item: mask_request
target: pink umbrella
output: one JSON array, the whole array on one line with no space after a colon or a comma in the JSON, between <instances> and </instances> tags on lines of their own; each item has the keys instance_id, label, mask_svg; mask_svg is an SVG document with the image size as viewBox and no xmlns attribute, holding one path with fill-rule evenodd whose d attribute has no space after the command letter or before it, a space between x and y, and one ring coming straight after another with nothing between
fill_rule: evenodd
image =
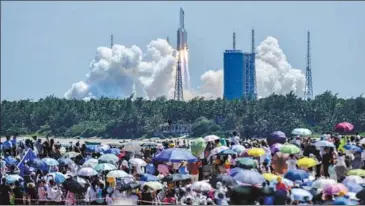
<instances>
[{"instance_id":1,"label":"pink umbrella","mask_svg":"<svg viewBox=\"0 0 365 206\"><path fill-rule=\"evenodd\" d=\"M353 130L354 128L354 127L351 123L347 122L342 122L338 124L335 127L335 131L338 132L348 132Z\"/></svg>"},{"instance_id":2,"label":"pink umbrella","mask_svg":"<svg viewBox=\"0 0 365 206\"><path fill-rule=\"evenodd\" d=\"M348 191L345 185L341 184L342 183L338 183L336 184L330 184L325 186L323 190L323 194L329 195L333 195L338 194L341 192L345 193L345 195Z\"/></svg>"}]
</instances>

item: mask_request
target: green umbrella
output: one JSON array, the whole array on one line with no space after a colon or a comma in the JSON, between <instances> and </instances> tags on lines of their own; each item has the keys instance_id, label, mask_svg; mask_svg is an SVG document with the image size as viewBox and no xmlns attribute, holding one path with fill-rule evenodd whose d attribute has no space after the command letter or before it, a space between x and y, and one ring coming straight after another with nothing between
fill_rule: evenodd
<instances>
[{"instance_id":1,"label":"green umbrella","mask_svg":"<svg viewBox=\"0 0 365 206\"><path fill-rule=\"evenodd\" d=\"M193 155L197 156L201 155L204 151L206 147L206 143L204 139L203 138L199 138L195 140L194 140L191 145L191 151Z\"/></svg>"},{"instance_id":2,"label":"green umbrella","mask_svg":"<svg viewBox=\"0 0 365 206\"><path fill-rule=\"evenodd\" d=\"M104 171L108 171L115 170L117 169L115 165L108 163L99 163L101 164L97 164L94 168L95 170L99 172Z\"/></svg>"},{"instance_id":3,"label":"green umbrella","mask_svg":"<svg viewBox=\"0 0 365 206\"><path fill-rule=\"evenodd\" d=\"M256 165L256 160L255 162L252 158L244 157L242 158L240 158L236 159L236 164L238 167L249 168L254 168L258 165Z\"/></svg>"},{"instance_id":4,"label":"green umbrella","mask_svg":"<svg viewBox=\"0 0 365 206\"><path fill-rule=\"evenodd\" d=\"M287 154L296 154L300 152L301 150L300 148L295 145L291 144L284 144L280 150L280 152Z\"/></svg>"}]
</instances>

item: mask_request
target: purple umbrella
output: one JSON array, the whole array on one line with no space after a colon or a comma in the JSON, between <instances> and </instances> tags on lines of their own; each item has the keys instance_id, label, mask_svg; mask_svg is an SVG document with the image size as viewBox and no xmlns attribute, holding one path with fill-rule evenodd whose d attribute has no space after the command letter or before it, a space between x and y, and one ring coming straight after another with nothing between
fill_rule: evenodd
<instances>
[{"instance_id":1,"label":"purple umbrella","mask_svg":"<svg viewBox=\"0 0 365 206\"><path fill-rule=\"evenodd\" d=\"M282 146L282 144L278 143L274 143L276 144L271 145L270 149L271 151L271 153L276 154L274 153L279 152Z\"/></svg>"},{"instance_id":2,"label":"purple umbrella","mask_svg":"<svg viewBox=\"0 0 365 206\"><path fill-rule=\"evenodd\" d=\"M193 155L188 150L179 148L172 148L161 151L158 155L156 155L154 159L158 161L175 162L187 161L188 162L196 162L197 160L197 158Z\"/></svg>"},{"instance_id":3,"label":"purple umbrella","mask_svg":"<svg viewBox=\"0 0 365 206\"><path fill-rule=\"evenodd\" d=\"M268 136L270 137L267 137L267 141L270 146L276 143L284 144L286 141L286 136L284 132L278 131L276 131L272 133Z\"/></svg>"}]
</instances>

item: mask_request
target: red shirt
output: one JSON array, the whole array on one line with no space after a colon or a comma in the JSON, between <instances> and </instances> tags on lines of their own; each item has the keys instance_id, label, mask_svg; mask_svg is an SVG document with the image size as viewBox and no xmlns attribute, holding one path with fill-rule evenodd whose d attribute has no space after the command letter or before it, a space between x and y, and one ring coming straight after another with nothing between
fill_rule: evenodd
<instances>
[{"instance_id":1,"label":"red shirt","mask_svg":"<svg viewBox=\"0 0 365 206\"><path fill-rule=\"evenodd\" d=\"M277 183L276 186L276 190L285 190L286 192L287 188L287 187L284 183L280 182L281 183Z\"/></svg>"}]
</instances>

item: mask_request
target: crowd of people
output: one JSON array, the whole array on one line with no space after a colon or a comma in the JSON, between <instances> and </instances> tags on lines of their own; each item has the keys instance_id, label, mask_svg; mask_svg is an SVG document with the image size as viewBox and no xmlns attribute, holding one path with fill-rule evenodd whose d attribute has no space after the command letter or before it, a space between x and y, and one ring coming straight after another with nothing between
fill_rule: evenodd
<instances>
[{"instance_id":1,"label":"crowd of people","mask_svg":"<svg viewBox=\"0 0 365 206\"><path fill-rule=\"evenodd\" d=\"M62 144L53 138L40 139L35 136L28 139L7 136L1 144L0 205L40 204L55 205L78 205L82 204L97 205L117 204L122 200L129 200L130 204L151 205L171 204L194 205L296 205L310 204L343 205L358 205L365 204L365 138L357 134L344 136L330 134L322 135L320 139L311 138L310 135L300 135L288 138L281 132L275 132L266 139L252 139L242 138L234 131L231 136L222 138L212 135L197 139L154 140L142 142L134 141L117 145L108 145L95 142L86 144L79 141Z\"/></svg>"}]
</instances>

